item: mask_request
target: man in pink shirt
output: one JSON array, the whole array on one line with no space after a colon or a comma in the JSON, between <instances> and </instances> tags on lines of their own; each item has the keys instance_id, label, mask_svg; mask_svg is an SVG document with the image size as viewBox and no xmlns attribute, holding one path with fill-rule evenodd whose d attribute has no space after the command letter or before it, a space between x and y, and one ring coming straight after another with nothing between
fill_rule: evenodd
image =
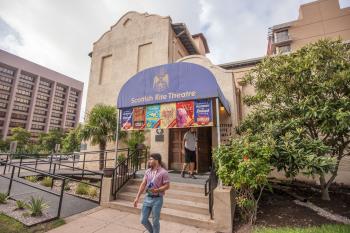
<instances>
[{"instance_id":1,"label":"man in pink shirt","mask_svg":"<svg viewBox=\"0 0 350 233\"><path fill-rule=\"evenodd\" d=\"M150 154L149 163L149 169L145 173L142 183L141 183L136 197L134 201L134 207L136 208L138 204L141 195L146 189L146 192L141 212L141 222L150 233L160 233L160 225L159 221L161 209L163 204L163 198L165 191L169 189L170 185L170 181L168 173L164 165L161 160L161 155L157 153ZM153 225L150 223L149 218L151 211L152 213L152 221Z\"/></svg>"}]
</instances>

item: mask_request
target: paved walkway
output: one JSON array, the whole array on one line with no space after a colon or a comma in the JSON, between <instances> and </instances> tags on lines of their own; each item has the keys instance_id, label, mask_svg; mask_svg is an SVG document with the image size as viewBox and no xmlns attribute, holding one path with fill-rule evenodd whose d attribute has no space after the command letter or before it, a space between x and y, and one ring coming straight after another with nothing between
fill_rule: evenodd
<instances>
[{"instance_id":1,"label":"paved walkway","mask_svg":"<svg viewBox=\"0 0 350 233\"><path fill-rule=\"evenodd\" d=\"M129 233L141 233L145 232L145 228L141 225L139 219L139 215L133 214L112 209L108 208L99 208L95 210L97 211L87 214L82 214L78 217L74 216L67 219L68 223L62 226L52 230L48 233L66 233L70 232L79 233L114 233L118 232ZM168 233L214 233L214 231L198 228L176 223L165 221L161 221L161 232Z\"/></svg>"}]
</instances>

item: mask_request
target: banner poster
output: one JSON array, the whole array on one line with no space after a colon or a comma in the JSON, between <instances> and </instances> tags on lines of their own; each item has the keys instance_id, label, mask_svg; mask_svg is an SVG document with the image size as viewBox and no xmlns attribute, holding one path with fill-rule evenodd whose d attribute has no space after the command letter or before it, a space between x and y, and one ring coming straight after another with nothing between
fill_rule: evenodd
<instances>
[{"instance_id":1,"label":"banner poster","mask_svg":"<svg viewBox=\"0 0 350 233\"><path fill-rule=\"evenodd\" d=\"M159 128L160 126L160 105L150 105L146 107L146 128Z\"/></svg>"},{"instance_id":2,"label":"banner poster","mask_svg":"<svg viewBox=\"0 0 350 233\"><path fill-rule=\"evenodd\" d=\"M213 102L209 99L203 99L201 100L195 100L194 104L195 108L194 113L194 122L193 126L213 126L212 103Z\"/></svg>"},{"instance_id":3,"label":"banner poster","mask_svg":"<svg viewBox=\"0 0 350 233\"><path fill-rule=\"evenodd\" d=\"M172 128L176 127L176 103L166 103L160 105L160 112L161 124L161 128Z\"/></svg>"},{"instance_id":4,"label":"banner poster","mask_svg":"<svg viewBox=\"0 0 350 233\"><path fill-rule=\"evenodd\" d=\"M176 105L176 125L178 128L189 127L194 123L194 101L187 101L183 102L177 102Z\"/></svg>"},{"instance_id":5,"label":"banner poster","mask_svg":"<svg viewBox=\"0 0 350 233\"><path fill-rule=\"evenodd\" d=\"M120 118L121 124L121 129L124 130L128 130L132 129L133 113L133 109L131 108L125 108L121 110L121 114Z\"/></svg>"},{"instance_id":6,"label":"banner poster","mask_svg":"<svg viewBox=\"0 0 350 233\"><path fill-rule=\"evenodd\" d=\"M144 107L134 107L133 110L133 129L141 129L145 128L146 124L145 120L146 108Z\"/></svg>"}]
</instances>

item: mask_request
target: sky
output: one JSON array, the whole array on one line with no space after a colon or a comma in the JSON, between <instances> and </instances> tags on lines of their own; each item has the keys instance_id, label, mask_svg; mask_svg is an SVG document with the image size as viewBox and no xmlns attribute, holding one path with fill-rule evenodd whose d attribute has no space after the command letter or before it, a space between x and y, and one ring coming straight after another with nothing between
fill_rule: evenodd
<instances>
[{"instance_id":1,"label":"sky","mask_svg":"<svg viewBox=\"0 0 350 233\"><path fill-rule=\"evenodd\" d=\"M202 32L207 39L210 51L209 57L214 64L218 64L262 56L266 54L268 28L274 25L298 19L299 5L313 0L127 0L0 0L0 48L14 54L51 69L84 82L84 91L81 116L85 116L85 106L90 68L90 58L88 54L92 49L93 43L128 11L146 12L163 16L171 16L173 23L181 22L186 24L192 34ZM340 0L341 7L350 6L350 0Z\"/></svg>"}]
</instances>

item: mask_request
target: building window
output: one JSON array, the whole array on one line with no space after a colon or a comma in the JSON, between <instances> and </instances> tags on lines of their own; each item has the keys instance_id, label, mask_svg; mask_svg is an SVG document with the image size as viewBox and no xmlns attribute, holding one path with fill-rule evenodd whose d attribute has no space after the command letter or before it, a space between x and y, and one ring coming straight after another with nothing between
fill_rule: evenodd
<instances>
[{"instance_id":1,"label":"building window","mask_svg":"<svg viewBox=\"0 0 350 233\"><path fill-rule=\"evenodd\" d=\"M69 101L74 102L78 102L78 98L70 96L69 99Z\"/></svg>"},{"instance_id":2,"label":"building window","mask_svg":"<svg viewBox=\"0 0 350 233\"><path fill-rule=\"evenodd\" d=\"M16 104L13 106L13 110L15 110L23 112L28 112L29 108L25 106L17 105Z\"/></svg>"},{"instance_id":3,"label":"building window","mask_svg":"<svg viewBox=\"0 0 350 233\"><path fill-rule=\"evenodd\" d=\"M7 100L9 99L9 95L1 93L0 94L0 99Z\"/></svg>"},{"instance_id":4,"label":"building window","mask_svg":"<svg viewBox=\"0 0 350 233\"><path fill-rule=\"evenodd\" d=\"M17 94L20 94L25 96L29 96L30 97L31 96L31 92L19 89L17 90Z\"/></svg>"},{"instance_id":5,"label":"building window","mask_svg":"<svg viewBox=\"0 0 350 233\"><path fill-rule=\"evenodd\" d=\"M48 106L48 104L44 102L40 101L37 101L36 104L37 107L47 108Z\"/></svg>"},{"instance_id":6,"label":"building window","mask_svg":"<svg viewBox=\"0 0 350 233\"><path fill-rule=\"evenodd\" d=\"M34 122L38 122L45 123L45 118L41 117L33 116L33 120Z\"/></svg>"},{"instance_id":7,"label":"building window","mask_svg":"<svg viewBox=\"0 0 350 233\"><path fill-rule=\"evenodd\" d=\"M55 95L57 97L63 98L64 100L65 96L65 95L61 93L56 92Z\"/></svg>"},{"instance_id":8,"label":"building window","mask_svg":"<svg viewBox=\"0 0 350 233\"><path fill-rule=\"evenodd\" d=\"M44 81L41 80L40 83L40 85L45 86L50 88L51 87L51 83Z\"/></svg>"},{"instance_id":9,"label":"building window","mask_svg":"<svg viewBox=\"0 0 350 233\"><path fill-rule=\"evenodd\" d=\"M49 129L50 131L55 130L60 130L61 128L60 127L50 126Z\"/></svg>"},{"instance_id":10,"label":"building window","mask_svg":"<svg viewBox=\"0 0 350 233\"><path fill-rule=\"evenodd\" d=\"M56 99L55 97L54 102L54 103L62 105L64 104L64 101L62 100Z\"/></svg>"},{"instance_id":11,"label":"building window","mask_svg":"<svg viewBox=\"0 0 350 233\"><path fill-rule=\"evenodd\" d=\"M11 87L4 85L0 84L0 90L10 91Z\"/></svg>"},{"instance_id":12,"label":"building window","mask_svg":"<svg viewBox=\"0 0 350 233\"><path fill-rule=\"evenodd\" d=\"M0 73L7 75L9 75L13 77L14 76L14 72L16 71L3 67L0 66Z\"/></svg>"},{"instance_id":13,"label":"building window","mask_svg":"<svg viewBox=\"0 0 350 233\"><path fill-rule=\"evenodd\" d=\"M39 92L44 93L49 95L50 94L50 90L40 87L38 89Z\"/></svg>"},{"instance_id":14,"label":"building window","mask_svg":"<svg viewBox=\"0 0 350 233\"><path fill-rule=\"evenodd\" d=\"M0 102L0 108L5 109L7 108L7 103Z\"/></svg>"},{"instance_id":15,"label":"building window","mask_svg":"<svg viewBox=\"0 0 350 233\"><path fill-rule=\"evenodd\" d=\"M53 105L52 109L58 111L62 111L63 109L63 107L55 105Z\"/></svg>"},{"instance_id":16,"label":"building window","mask_svg":"<svg viewBox=\"0 0 350 233\"><path fill-rule=\"evenodd\" d=\"M74 121L75 120L75 116L69 115L67 115L66 118L67 120L71 120Z\"/></svg>"},{"instance_id":17,"label":"building window","mask_svg":"<svg viewBox=\"0 0 350 233\"><path fill-rule=\"evenodd\" d=\"M12 119L27 120L27 115L20 114L16 113L12 113L11 117Z\"/></svg>"},{"instance_id":18,"label":"building window","mask_svg":"<svg viewBox=\"0 0 350 233\"><path fill-rule=\"evenodd\" d=\"M29 104L30 102L30 100L21 98L19 97L15 97L15 102L17 102L25 104Z\"/></svg>"},{"instance_id":19,"label":"building window","mask_svg":"<svg viewBox=\"0 0 350 233\"><path fill-rule=\"evenodd\" d=\"M5 117L6 116L6 112L0 111L0 117Z\"/></svg>"},{"instance_id":20,"label":"building window","mask_svg":"<svg viewBox=\"0 0 350 233\"><path fill-rule=\"evenodd\" d=\"M31 129L42 130L44 130L44 125L32 124Z\"/></svg>"},{"instance_id":21,"label":"building window","mask_svg":"<svg viewBox=\"0 0 350 233\"><path fill-rule=\"evenodd\" d=\"M47 112L43 110L39 109L35 109L34 112L36 114L46 116Z\"/></svg>"},{"instance_id":22,"label":"building window","mask_svg":"<svg viewBox=\"0 0 350 233\"><path fill-rule=\"evenodd\" d=\"M283 46L277 47L277 52L278 54L282 54L287 53L291 51L291 49L290 45L285 45Z\"/></svg>"},{"instance_id":23,"label":"building window","mask_svg":"<svg viewBox=\"0 0 350 233\"><path fill-rule=\"evenodd\" d=\"M19 127L24 128L26 127L26 124L21 122L13 122L11 121L9 125L11 128Z\"/></svg>"},{"instance_id":24,"label":"building window","mask_svg":"<svg viewBox=\"0 0 350 233\"><path fill-rule=\"evenodd\" d=\"M56 119L51 119L50 123L56 125L60 125L61 123L61 121Z\"/></svg>"},{"instance_id":25,"label":"building window","mask_svg":"<svg viewBox=\"0 0 350 233\"><path fill-rule=\"evenodd\" d=\"M3 126L4 125L4 121L2 120L0 120L0 126Z\"/></svg>"},{"instance_id":26,"label":"building window","mask_svg":"<svg viewBox=\"0 0 350 233\"><path fill-rule=\"evenodd\" d=\"M32 82L34 81L34 77L29 76L24 74L21 74L20 77L23 81L24 80Z\"/></svg>"},{"instance_id":27,"label":"building window","mask_svg":"<svg viewBox=\"0 0 350 233\"><path fill-rule=\"evenodd\" d=\"M4 82L8 82L6 83L12 84L13 79L11 78L6 77L2 76L0 76L0 80Z\"/></svg>"},{"instance_id":28,"label":"building window","mask_svg":"<svg viewBox=\"0 0 350 233\"><path fill-rule=\"evenodd\" d=\"M44 95L39 94L38 93L37 98L41 100L45 100L48 101L49 99L49 97L48 96L44 96Z\"/></svg>"},{"instance_id":29,"label":"building window","mask_svg":"<svg viewBox=\"0 0 350 233\"><path fill-rule=\"evenodd\" d=\"M290 39L289 35L288 30L283 30L285 31L280 31L275 33L275 43L277 43L289 40Z\"/></svg>"},{"instance_id":30,"label":"building window","mask_svg":"<svg viewBox=\"0 0 350 233\"><path fill-rule=\"evenodd\" d=\"M78 97L79 95L79 93L77 91L71 90L70 93L75 96Z\"/></svg>"},{"instance_id":31,"label":"building window","mask_svg":"<svg viewBox=\"0 0 350 233\"><path fill-rule=\"evenodd\" d=\"M57 86L56 89L57 90L62 92L66 92L66 88L65 88L61 86Z\"/></svg>"},{"instance_id":32,"label":"building window","mask_svg":"<svg viewBox=\"0 0 350 233\"><path fill-rule=\"evenodd\" d=\"M18 84L18 86L26 88L32 90L33 86L33 85L26 83L20 81Z\"/></svg>"},{"instance_id":33,"label":"building window","mask_svg":"<svg viewBox=\"0 0 350 233\"><path fill-rule=\"evenodd\" d=\"M75 123L73 122L66 122L65 126L70 127L74 127Z\"/></svg>"},{"instance_id":34,"label":"building window","mask_svg":"<svg viewBox=\"0 0 350 233\"><path fill-rule=\"evenodd\" d=\"M51 115L53 117L58 118L62 118L62 114L56 112L52 112Z\"/></svg>"},{"instance_id":35,"label":"building window","mask_svg":"<svg viewBox=\"0 0 350 233\"><path fill-rule=\"evenodd\" d=\"M78 107L77 106L77 105L73 103L69 103L68 106L74 108Z\"/></svg>"},{"instance_id":36,"label":"building window","mask_svg":"<svg viewBox=\"0 0 350 233\"><path fill-rule=\"evenodd\" d=\"M67 112L71 114L76 114L76 110L72 109L68 109Z\"/></svg>"}]
</instances>

